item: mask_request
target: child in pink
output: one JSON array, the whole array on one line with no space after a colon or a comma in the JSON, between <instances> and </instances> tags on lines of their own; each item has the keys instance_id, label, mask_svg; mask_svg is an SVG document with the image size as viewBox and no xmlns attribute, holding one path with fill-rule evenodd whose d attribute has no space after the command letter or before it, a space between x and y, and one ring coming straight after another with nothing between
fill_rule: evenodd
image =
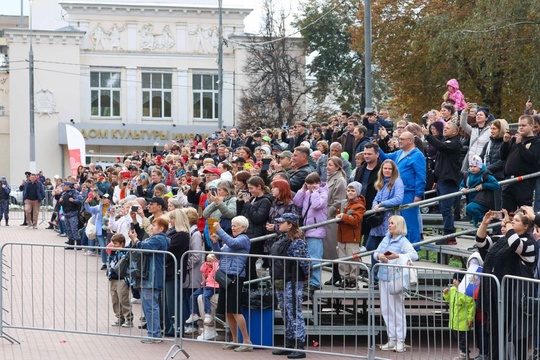
<instances>
[{"instance_id":1,"label":"child in pink","mask_svg":"<svg viewBox=\"0 0 540 360\"><path fill-rule=\"evenodd\" d=\"M202 273L203 279L200 287L192 293L190 303L192 311L191 310L191 315L186 321L187 325L200 319L196 312L197 306L197 299L199 295L203 295L204 299L204 311L205 315L204 324L212 323L213 319L211 313L211 303L210 303L212 296L219 290L219 284L215 281L214 276L219 267L219 261L213 253L207 255L206 260L201 266L200 269Z\"/></svg>"},{"instance_id":2,"label":"child in pink","mask_svg":"<svg viewBox=\"0 0 540 360\"><path fill-rule=\"evenodd\" d=\"M445 101L452 100L457 111L463 110L466 106L466 104L463 93L459 89L459 82L455 79L450 79L447 83L447 91L444 95L443 98Z\"/></svg>"}]
</instances>

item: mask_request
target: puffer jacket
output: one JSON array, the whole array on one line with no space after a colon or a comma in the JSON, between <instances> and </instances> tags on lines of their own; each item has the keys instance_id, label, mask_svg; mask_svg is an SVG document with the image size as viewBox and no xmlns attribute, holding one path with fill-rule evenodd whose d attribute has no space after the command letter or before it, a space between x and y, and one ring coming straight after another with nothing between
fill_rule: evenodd
<instances>
[{"instance_id":1,"label":"puffer jacket","mask_svg":"<svg viewBox=\"0 0 540 360\"><path fill-rule=\"evenodd\" d=\"M506 161L502 160L500 156L500 150L503 143L503 138L501 137L496 138L490 137L490 141L487 143L485 145L480 156L484 162L489 172L498 180L504 180L504 169Z\"/></svg>"},{"instance_id":2,"label":"puffer jacket","mask_svg":"<svg viewBox=\"0 0 540 360\"><path fill-rule=\"evenodd\" d=\"M341 212L343 215L340 222L338 224L337 241L343 243L361 243L361 233L362 221L366 208L365 198L361 195L359 197L353 200L349 200L344 208Z\"/></svg>"},{"instance_id":3,"label":"puffer jacket","mask_svg":"<svg viewBox=\"0 0 540 360\"><path fill-rule=\"evenodd\" d=\"M303 225L310 225L322 222L327 220L328 189L325 183L321 183L315 192L311 192L301 188L296 194L294 198L294 204L300 208L301 217L303 220ZM326 226L320 226L322 227L313 228L305 231L305 237L320 238L324 238L326 235Z\"/></svg>"}]
</instances>

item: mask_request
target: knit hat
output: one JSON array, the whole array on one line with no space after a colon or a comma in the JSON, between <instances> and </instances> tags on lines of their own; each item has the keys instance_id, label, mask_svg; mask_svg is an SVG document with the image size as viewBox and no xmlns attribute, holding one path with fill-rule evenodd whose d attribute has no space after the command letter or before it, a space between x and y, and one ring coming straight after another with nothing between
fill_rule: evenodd
<instances>
[{"instance_id":1,"label":"knit hat","mask_svg":"<svg viewBox=\"0 0 540 360\"><path fill-rule=\"evenodd\" d=\"M359 196L361 195L362 189L362 184L358 182L354 181L354 182L349 183L347 187L354 188L358 195Z\"/></svg>"},{"instance_id":2,"label":"knit hat","mask_svg":"<svg viewBox=\"0 0 540 360\"><path fill-rule=\"evenodd\" d=\"M469 160L469 166L472 166L480 168L482 167L483 163L482 159L477 155L473 155Z\"/></svg>"},{"instance_id":3,"label":"knit hat","mask_svg":"<svg viewBox=\"0 0 540 360\"><path fill-rule=\"evenodd\" d=\"M7 183L7 178L5 176L1 176L3 177L0 177L0 181L6 181Z\"/></svg>"}]
</instances>

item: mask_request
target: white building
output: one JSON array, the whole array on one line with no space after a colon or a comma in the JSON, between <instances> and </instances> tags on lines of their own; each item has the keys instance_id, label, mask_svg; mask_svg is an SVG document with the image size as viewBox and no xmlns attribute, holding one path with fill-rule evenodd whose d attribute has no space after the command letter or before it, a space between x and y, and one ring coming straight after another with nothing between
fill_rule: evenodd
<instances>
[{"instance_id":1,"label":"white building","mask_svg":"<svg viewBox=\"0 0 540 360\"><path fill-rule=\"evenodd\" d=\"M7 47L8 67L0 67L0 152L0 175L8 176L9 182L16 183L29 168L29 49L31 41L34 54L34 74L36 154L36 170L43 170L46 176L57 174L67 175L69 168L66 149L65 124L71 120L87 139L87 155L99 154L119 155L137 149L149 149L155 142L162 143L175 138L193 138L195 133L210 134L217 129L217 85L218 9L217 0L164 0L145 3L137 0L79 1L35 0L30 16L33 30L15 28L3 29L3 39ZM233 127L242 89L246 83L241 74L246 55L244 47L224 46L223 125ZM223 5L223 36L243 34L245 18L253 9Z\"/></svg>"}]
</instances>

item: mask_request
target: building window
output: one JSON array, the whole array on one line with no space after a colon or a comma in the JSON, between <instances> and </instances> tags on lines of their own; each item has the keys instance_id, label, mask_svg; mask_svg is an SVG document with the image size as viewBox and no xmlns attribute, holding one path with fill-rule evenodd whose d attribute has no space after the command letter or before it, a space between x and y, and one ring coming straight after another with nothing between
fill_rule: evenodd
<instances>
[{"instance_id":1,"label":"building window","mask_svg":"<svg viewBox=\"0 0 540 360\"><path fill-rule=\"evenodd\" d=\"M218 75L213 75L193 74L193 117L196 119L218 119Z\"/></svg>"},{"instance_id":2,"label":"building window","mask_svg":"<svg viewBox=\"0 0 540 360\"><path fill-rule=\"evenodd\" d=\"M121 74L116 72L90 72L91 102L91 116L104 117L120 117L120 108Z\"/></svg>"},{"instance_id":3,"label":"building window","mask_svg":"<svg viewBox=\"0 0 540 360\"><path fill-rule=\"evenodd\" d=\"M172 74L160 73L142 73L143 117L156 118L171 118L172 85Z\"/></svg>"}]
</instances>

